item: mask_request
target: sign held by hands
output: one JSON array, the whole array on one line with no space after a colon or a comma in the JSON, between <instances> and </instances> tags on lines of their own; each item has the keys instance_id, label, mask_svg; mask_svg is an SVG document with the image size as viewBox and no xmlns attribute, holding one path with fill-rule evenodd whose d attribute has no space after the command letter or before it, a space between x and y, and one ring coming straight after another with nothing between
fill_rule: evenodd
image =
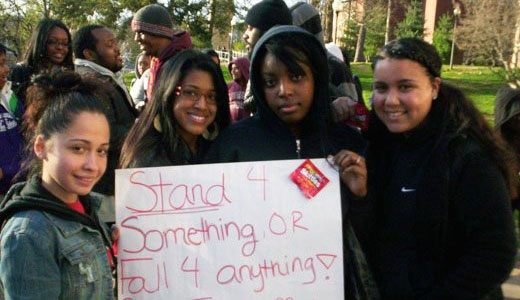
<instances>
[{"instance_id":1,"label":"sign held by hands","mask_svg":"<svg viewBox=\"0 0 520 300\"><path fill-rule=\"evenodd\" d=\"M319 299L344 299L341 204L338 173L323 159L312 159L313 164L331 181L309 201L289 176L304 160L268 161L116 170L116 218L120 233L118 248L118 297L124 300L151 299L227 300L238 299L308 300Z\"/></svg>"}]
</instances>

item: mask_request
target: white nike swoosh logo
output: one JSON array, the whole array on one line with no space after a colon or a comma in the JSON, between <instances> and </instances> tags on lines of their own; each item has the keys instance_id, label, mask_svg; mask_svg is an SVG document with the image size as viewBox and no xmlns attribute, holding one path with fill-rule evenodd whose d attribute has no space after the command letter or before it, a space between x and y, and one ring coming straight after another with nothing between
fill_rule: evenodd
<instances>
[{"instance_id":1,"label":"white nike swoosh logo","mask_svg":"<svg viewBox=\"0 0 520 300\"><path fill-rule=\"evenodd\" d=\"M414 192L417 190L415 189L408 189L404 187L402 187L401 190L401 192L406 193L410 192Z\"/></svg>"}]
</instances>

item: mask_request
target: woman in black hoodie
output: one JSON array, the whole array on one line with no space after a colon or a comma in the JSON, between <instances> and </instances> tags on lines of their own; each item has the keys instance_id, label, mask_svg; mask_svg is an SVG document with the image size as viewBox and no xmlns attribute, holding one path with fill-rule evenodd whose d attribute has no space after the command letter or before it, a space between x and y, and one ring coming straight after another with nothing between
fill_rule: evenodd
<instances>
[{"instance_id":1,"label":"woman in black hoodie","mask_svg":"<svg viewBox=\"0 0 520 300\"><path fill-rule=\"evenodd\" d=\"M317 39L306 31L295 26L279 26L267 32L256 44L252 54L250 79L252 92L257 102L258 115L234 124L218 138L207 159L208 161L229 162L310 158L325 158L330 154L334 155L341 149L349 149L359 152L363 151L365 144L360 134L350 127L332 124L328 87L329 81L327 77L328 71L325 51ZM290 80L294 85L281 87L278 91L271 88L283 79L275 72L284 69ZM300 84L310 78L312 89L302 97L302 91L308 87ZM265 67L271 67L268 71ZM269 96L274 93L278 95Z\"/></svg>"},{"instance_id":2,"label":"woman in black hoodie","mask_svg":"<svg viewBox=\"0 0 520 300\"><path fill-rule=\"evenodd\" d=\"M368 130L369 148L367 157L368 171L368 202L374 205L374 227L363 241L383 299L502 299L500 285L507 278L515 260L516 244L507 185L509 176L506 160L508 154L501 140L496 137L484 118L460 90L441 81L441 59L433 46L419 39L405 38L388 43L374 59L373 66L374 71L373 112Z\"/></svg>"},{"instance_id":3,"label":"woman in black hoodie","mask_svg":"<svg viewBox=\"0 0 520 300\"><path fill-rule=\"evenodd\" d=\"M206 156L206 162L232 162L278 160L308 158L324 158L337 153L342 149L348 149L357 152L363 152L365 143L360 134L352 128L332 123L329 109L328 78L327 60L324 48L316 38L306 31L295 26L277 26L266 32L256 44L252 54L251 73L250 82L258 112L255 116L240 121L232 125L220 135ZM345 251L351 252L346 255L345 273L346 277L345 290L347 299L373 299L377 293L376 289L370 285L370 276L362 267L364 259L350 225L351 216L349 207L354 199L348 189L344 189L342 205L344 242Z\"/></svg>"}]
</instances>

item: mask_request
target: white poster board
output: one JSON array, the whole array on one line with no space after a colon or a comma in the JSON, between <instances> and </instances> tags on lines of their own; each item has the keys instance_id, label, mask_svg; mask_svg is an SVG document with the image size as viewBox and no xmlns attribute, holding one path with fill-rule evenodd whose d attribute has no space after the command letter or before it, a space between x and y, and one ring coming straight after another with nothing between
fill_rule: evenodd
<instances>
[{"instance_id":1,"label":"white poster board","mask_svg":"<svg viewBox=\"0 0 520 300\"><path fill-rule=\"evenodd\" d=\"M344 299L341 205L338 173L323 159L311 160L330 181L314 198L307 199L289 176L304 160L271 161L116 170L116 220L121 232L118 247L118 295L121 300L153 299L212 300L253 299L293 300Z\"/></svg>"}]
</instances>

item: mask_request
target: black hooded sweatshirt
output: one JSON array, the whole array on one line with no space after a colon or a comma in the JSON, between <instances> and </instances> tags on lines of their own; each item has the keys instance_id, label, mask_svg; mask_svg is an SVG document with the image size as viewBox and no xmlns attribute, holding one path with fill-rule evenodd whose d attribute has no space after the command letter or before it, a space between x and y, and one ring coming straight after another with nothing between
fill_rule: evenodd
<instances>
[{"instance_id":1,"label":"black hooded sweatshirt","mask_svg":"<svg viewBox=\"0 0 520 300\"><path fill-rule=\"evenodd\" d=\"M335 154L342 149L348 149L358 153L363 153L365 148L365 142L357 130L343 125L336 125L330 121L327 60L325 50L316 38L304 30L294 26L277 26L264 34L256 44L252 54L250 83L253 96L257 105L258 114L234 124L221 134L210 149L206 157L205 162L233 162L292 159L303 158L324 158L331 154ZM315 85L313 102L308 114L302 122L301 137L296 137L285 123L277 117L269 107L264 96L261 68L266 53L265 45L273 36L281 34L293 38L300 38L305 39L308 50L312 52L311 59L317 67L317 74L313 74Z\"/></svg>"},{"instance_id":2,"label":"black hooded sweatshirt","mask_svg":"<svg viewBox=\"0 0 520 300\"><path fill-rule=\"evenodd\" d=\"M19 212L29 210L37 210L49 213L63 219L80 223L93 229L98 231L103 239L105 246L111 249L111 238L106 229L98 217L97 213L90 200L90 195L84 196L80 196L79 199L85 209L86 214L82 214L70 208L64 203L53 195L41 185L41 179L37 176L32 176L30 180L24 183L20 183L13 185L3 200L0 204L0 226L3 227L12 216ZM113 261L115 262L114 256Z\"/></svg>"},{"instance_id":3,"label":"black hooded sweatshirt","mask_svg":"<svg viewBox=\"0 0 520 300\"><path fill-rule=\"evenodd\" d=\"M323 47L317 39L305 30L295 26L277 26L266 32L256 44L252 54L250 84L258 111L256 115L233 124L218 137L206 155L206 163L278 160L309 158L325 158L330 154L335 155L340 149L346 149L359 153L363 153L365 148L364 140L358 131L350 127L330 122L329 114L328 73L326 55ZM281 121L268 106L264 95L261 68L266 52L264 45L275 35L281 35L288 38L300 38L305 40L305 44L312 54L310 58L312 64L317 66L317 74L313 74L315 87L313 102L309 112L302 122L301 137L296 137L285 123ZM349 207L352 203L353 197L348 190L342 185L342 211L346 285L345 284L346 299L376 299L369 293L377 293L371 283L371 275L359 271L364 261L364 257L354 236L349 222L362 223L353 219L354 215ZM360 265L352 266L350 257L356 256L361 261Z\"/></svg>"},{"instance_id":4,"label":"black hooded sweatshirt","mask_svg":"<svg viewBox=\"0 0 520 300\"><path fill-rule=\"evenodd\" d=\"M370 143L367 153L369 192L367 202L374 205L374 226L360 236L376 278L383 299L415 300L452 299L502 299L500 285L508 276L515 260L516 244L511 212L505 180L496 164L464 124L460 125L450 118L448 102L456 100L446 98L442 86L439 98L434 101L426 120L412 132L396 134L390 132L374 112L371 116L367 135Z\"/></svg>"}]
</instances>

